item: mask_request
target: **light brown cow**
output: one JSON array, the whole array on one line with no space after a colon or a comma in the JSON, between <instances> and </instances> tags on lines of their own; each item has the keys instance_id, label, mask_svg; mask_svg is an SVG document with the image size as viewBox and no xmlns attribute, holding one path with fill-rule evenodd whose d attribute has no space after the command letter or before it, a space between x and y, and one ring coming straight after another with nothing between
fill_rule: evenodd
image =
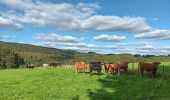
<instances>
[{"instance_id":1,"label":"light brown cow","mask_svg":"<svg viewBox=\"0 0 170 100\"><path fill-rule=\"evenodd\" d=\"M119 74L117 75L120 75L120 71L124 71L126 74L128 69L128 63L130 62L116 62L114 63L105 64L105 68L106 72L111 73L115 72Z\"/></svg>"},{"instance_id":2,"label":"light brown cow","mask_svg":"<svg viewBox=\"0 0 170 100\"><path fill-rule=\"evenodd\" d=\"M79 71L83 71L81 72L85 73L85 71L87 68L87 66L85 62L75 62L76 75L78 72Z\"/></svg>"},{"instance_id":3,"label":"light brown cow","mask_svg":"<svg viewBox=\"0 0 170 100\"><path fill-rule=\"evenodd\" d=\"M49 67L49 64L44 63L42 66L46 69Z\"/></svg>"},{"instance_id":4,"label":"light brown cow","mask_svg":"<svg viewBox=\"0 0 170 100\"><path fill-rule=\"evenodd\" d=\"M151 71L152 73L152 77L155 77L156 75L157 69L159 64L162 64L160 62L148 63L140 62L138 66L140 76L142 76L145 70L146 71Z\"/></svg>"}]
</instances>

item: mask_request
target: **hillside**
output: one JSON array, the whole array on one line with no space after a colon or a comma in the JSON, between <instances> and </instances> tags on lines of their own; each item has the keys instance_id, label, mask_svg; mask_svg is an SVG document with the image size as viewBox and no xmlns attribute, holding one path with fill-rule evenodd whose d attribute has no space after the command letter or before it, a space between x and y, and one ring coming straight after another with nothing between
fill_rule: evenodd
<instances>
[{"instance_id":1,"label":"hillside","mask_svg":"<svg viewBox=\"0 0 170 100\"><path fill-rule=\"evenodd\" d=\"M22 57L25 59L25 63L27 64L29 63L33 63L39 65L41 65L43 63L58 62L62 62L63 63L67 61L67 63L71 63L74 60L80 56L80 60L83 55L83 57L87 56L91 56L96 54L87 54L74 51L70 50L64 50L53 48L42 47L28 44L13 43L7 42L0 42L0 46L2 46L11 50L17 53Z\"/></svg>"},{"instance_id":2,"label":"hillside","mask_svg":"<svg viewBox=\"0 0 170 100\"><path fill-rule=\"evenodd\" d=\"M44 47L27 44L14 43L6 42L0 42L0 46L6 47L7 48L17 53L22 57L24 58L25 64L33 63L37 65L37 66L41 66L44 63L56 62L60 62L64 64L74 64L75 61L84 61L88 63L90 61L95 61L93 60L101 61L105 63L119 61L137 62L142 61L149 62L158 61L162 62L163 61L165 62L170 61L170 57L168 56L149 57L147 57L149 58L145 57L146 58L139 56L136 57L130 54L103 54L101 55L93 53L82 53L71 50L65 50L53 48Z\"/></svg>"}]
</instances>

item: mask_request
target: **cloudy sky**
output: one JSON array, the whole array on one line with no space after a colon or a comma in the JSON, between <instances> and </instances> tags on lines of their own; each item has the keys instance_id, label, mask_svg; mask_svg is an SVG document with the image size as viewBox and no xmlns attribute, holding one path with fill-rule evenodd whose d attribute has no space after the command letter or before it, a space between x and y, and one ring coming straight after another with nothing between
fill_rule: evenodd
<instances>
[{"instance_id":1,"label":"cloudy sky","mask_svg":"<svg viewBox=\"0 0 170 100\"><path fill-rule=\"evenodd\" d=\"M105 54L111 53L115 54L115 53L148 54L165 55L170 54L170 0L110 0L106 2L106 0L0 0L0 41L13 42L23 43L63 49L68 49L75 50L83 52L88 52L90 51Z\"/></svg>"}]
</instances>

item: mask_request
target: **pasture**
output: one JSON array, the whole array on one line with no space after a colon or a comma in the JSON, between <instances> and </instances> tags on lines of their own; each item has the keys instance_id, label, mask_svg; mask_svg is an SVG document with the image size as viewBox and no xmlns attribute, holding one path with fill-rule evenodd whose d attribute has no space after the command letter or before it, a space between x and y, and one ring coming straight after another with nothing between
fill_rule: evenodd
<instances>
[{"instance_id":1,"label":"pasture","mask_svg":"<svg viewBox=\"0 0 170 100\"><path fill-rule=\"evenodd\" d=\"M42 68L36 68L32 70L28 69L5 70L0 70L0 100L148 100L170 100L170 63L164 63L165 67L165 76L161 80L162 72L162 65L159 66L159 70L156 78L152 78L150 73L146 73L142 78L138 76L136 64L133 70L132 65L133 64L129 64L129 69L127 75L122 74L118 77L116 74L110 75L105 73L103 68L102 74L101 78L94 74L91 78L88 69L85 74L81 73L76 74L74 69L69 69L60 67L56 68L50 68L46 69ZM160 84L157 86L155 85Z\"/></svg>"}]
</instances>

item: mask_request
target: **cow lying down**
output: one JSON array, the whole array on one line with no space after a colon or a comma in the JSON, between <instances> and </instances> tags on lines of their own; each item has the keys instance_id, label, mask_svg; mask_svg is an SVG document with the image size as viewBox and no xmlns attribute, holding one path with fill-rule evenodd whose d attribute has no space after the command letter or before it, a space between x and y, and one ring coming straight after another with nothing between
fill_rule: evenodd
<instances>
[{"instance_id":1,"label":"cow lying down","mask_svg":"<svg viewBox=\"0 0 170 100\"><path fill-rule=\"evenodd\" d=\"M152 75L152 77L155 77L156 75L157 69L159 64L162 64L159 62L148 63L140 62L138 66L140 76L142 76L145 70L146 71L151 71Z\"/></svg>"}]
</instances>

